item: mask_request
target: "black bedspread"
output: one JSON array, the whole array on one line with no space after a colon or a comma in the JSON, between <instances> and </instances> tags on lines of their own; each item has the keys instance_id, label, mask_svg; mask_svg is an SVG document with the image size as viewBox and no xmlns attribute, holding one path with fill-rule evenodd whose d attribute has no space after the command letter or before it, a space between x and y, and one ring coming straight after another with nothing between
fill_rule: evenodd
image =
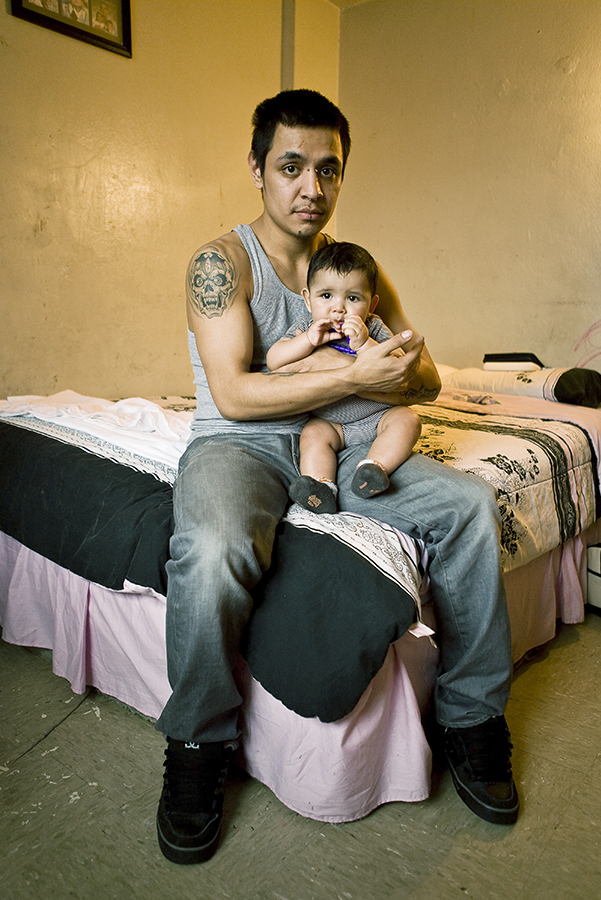
<instances>
[{"instance_id":1,"label":"black bedspread","mask_svg":"<svg viewBox=\"0 0 601 900\"><path fill-rule=\"evenodd\" d=\"M166 591L165 564L168 558L168 542L173 529L172 488L151 475L140 472L39 434L0 422L0 529L36 552L80 576L114 590L122 590L125 582L150 587L163 595Z\"/></svg>"},{"instance_id":2,"label":"black bedspread","mask_svg":"<svg viewBox=\"0 0 601 900\"><path fill-rule=\"evenodd\" d=\"M300 715L334 722L351 711L384 660L390 643L403 634L415 619L415 603L409 595L364 558L328 535L319 535L283 521L278 530L272 567L254 592L255 610L248 627L244 651L253 675L272 694ZM165 564L169 556L169 541L173 525L171 487L153 477L40 434L0 422L0 529L29 548L82 577L114 590L122 590L126 581L166 594Z\"/></svg>"}]
</instances>

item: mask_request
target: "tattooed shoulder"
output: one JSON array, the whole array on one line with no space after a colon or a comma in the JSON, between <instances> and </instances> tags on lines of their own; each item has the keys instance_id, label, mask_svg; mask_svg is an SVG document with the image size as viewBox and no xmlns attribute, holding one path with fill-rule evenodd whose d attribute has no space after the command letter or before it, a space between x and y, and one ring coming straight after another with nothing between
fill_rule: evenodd
<instances>
[{"instance_id":1,"label":"tattooed shoulder","mask_svg":"<svg viewBox=\"0 0 601 900\"><path fill-rule=\"evenodd\" d=\"M207 247L200 251L192 261L189 268L188 277L188 299L193 311L209 318L222 315L231 303L238 285L238 279L236 271L229 259L215 247Z\"/></svg>"}]
</instances>

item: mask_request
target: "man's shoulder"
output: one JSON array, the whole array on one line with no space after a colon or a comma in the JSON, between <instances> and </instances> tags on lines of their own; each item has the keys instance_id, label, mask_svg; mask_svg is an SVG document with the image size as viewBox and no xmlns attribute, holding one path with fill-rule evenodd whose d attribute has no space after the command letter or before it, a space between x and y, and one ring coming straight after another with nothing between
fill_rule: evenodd
<instances>
[{"instance_id":1,"label":"man's shoulder","mask_svg":"<svg viewBox=\"0 0 601 900\"><path fill-rule=\"evenodd\" d=\"M238 234L234 231L230 231L204 244L196 250L192 257L192 262L196 261L200 258L210 258L212 254L219 255L227 259L232 263L238 265L247 265L250 269L250 264L247 252Z\"/></svg>"},{"instance_id":2,"label":"man's shoulder","mask_svg":"<svg viewBox=\"0 0 601 900\"><path fill-rule=\"evenodd\" d=\"M195 251L190 261L188 270L190 279L201 270L207 274L211 272L227 274L228 278L242 286L247 285L252 295L252 272L248 254L240 238L235 231L231 231L211 241L204 244Z\"/></svg>"}]
</instances>

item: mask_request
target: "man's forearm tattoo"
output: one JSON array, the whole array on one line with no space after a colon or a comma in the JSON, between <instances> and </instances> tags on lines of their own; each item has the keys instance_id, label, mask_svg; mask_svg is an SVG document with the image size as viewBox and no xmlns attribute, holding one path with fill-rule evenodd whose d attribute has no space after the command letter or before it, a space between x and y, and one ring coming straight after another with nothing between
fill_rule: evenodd
<instances>
[{"instance_id":1,"label":"man's forearm tattoo","mask_svg":"<svg viewBox=\"0 0 601 900\"><path fill-rule=\"evenodd\" d=\"M408 388L410 387L401 388L399 392L404 397L413 402L418 401L426 402L435 400L438 395L438 391L435 389L428 389L423 385L419 388Z\"/></svg>"},{"instance_id":2,"label":"man's forearm tattoo","mask_svg":"<svg viewBox=\"0 0 601 900\"><path fill-rule=\"evenodd\" d=\"M237 286L238 280L235 270L227 258L214 249L208 249L201 252L190 266L188 299L193 310L209 318L222 315L231 303Z\"/></svg>"}]
</instances>

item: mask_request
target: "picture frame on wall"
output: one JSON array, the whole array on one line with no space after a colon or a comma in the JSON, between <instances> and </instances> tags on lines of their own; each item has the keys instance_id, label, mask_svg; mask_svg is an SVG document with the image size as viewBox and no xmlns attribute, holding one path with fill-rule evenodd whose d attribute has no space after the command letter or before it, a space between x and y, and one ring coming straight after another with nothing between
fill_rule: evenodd
<instances>
[{"instance_id":1,"label":"picture frame on wall","mask_svg":"<svg viewBox=\"0 0 601 900\"><path fill-rule=\"evenodd\" d=\"M132 57L130 0L11 0L11 11L14 16L125 56Z\"/></svg>"}]
</instances>

